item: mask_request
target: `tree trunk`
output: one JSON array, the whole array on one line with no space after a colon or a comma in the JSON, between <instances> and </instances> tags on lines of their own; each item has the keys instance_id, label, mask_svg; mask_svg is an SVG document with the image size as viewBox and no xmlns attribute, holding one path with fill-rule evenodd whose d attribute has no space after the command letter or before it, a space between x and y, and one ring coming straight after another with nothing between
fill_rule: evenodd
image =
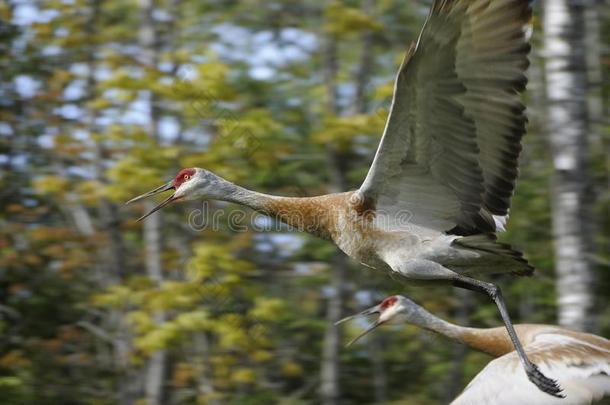
<instances>
[{"instance_id":1,"label":"tree trunk","mask_svg":"<svg viewBox=\"0 0 610 405\"><path fill-rule=\"evenodd\" d=\"M157 284L161 283L163 279L162 266L160 253L162 248L161 239L161 220L160 215L151 215L144 224L144 232L147 276ZM163 385L166 362L166 354L165 350L159 350L152 355L148 360L145 379L145 394L148 405L160 405L163 401ZM165 315L163 311L157 311L154 316L155 324L161 324L165 319ZM147 202L144 208L148 211L154 207L154 203Z\"/></svg>"},{"instance_id":2,"label":"tree trunk","mask_svg":"<svg viewBox=\"0 0 610 405\"><path fill-rule=\"evenodd\" d=\"M332 295L327 304L327 326L324 337L321 370L321 383L320 392L322 405L334 405L339 403L340 397L339 370L340 370L339 350L341 345L341 329L335 326L334 323L341 318L344 297L343 290L347 263L345 263L345 258L340 251L335 254L331 280Z\"/></svg>"},{"instance_id":3,"label":"tree trunk","mask_svg":"<svg viewBox=\"0 0 610 405\"><path fill-rule=\"evenodd\" d=\"M197 370L197 391L200 397L204 397L207 405L219 405L220 401L216 396L210 361L210 346L207 332L201 331L194 335L194 354L195 358L194 363Z\"/></svg>"},{"instance_id":4,"label":"tree trunk","mask_svg":"<svg viewBox=\"0 0 610 405\"><path fill-rule=\"evenodd\" d=\"M141 380L135 372L129 361L131 353L131 331L124 321L124 313L122 309L115 309L108 312L100 324L93 326L109 334L112 348L111 365L120 377L115 387L118 404L123 405L131 404L137 399L141 386ZM125 269L125 252L116 205L103 197L99 201L96 215L99 231L103 232L108 239L100 244L96 253L99 257L94 279L101 290L120 283ZM101 13L101 0L91 0L88 20L85 29L87 36L90 40L87 57L88 71L86 90L87 100L92 101L97 97L98 85L96 75L98 68L97 56L98 50L96 38L99 33L99 20ZM70 195L68 195L69 202L68 209L73 216L76 227L83 235L92 236L95 231L92 220L86 208ZM104 146L101 140L95 140L93 147L93 154L91 165L94 169L94 178L101 183L107 183L104 173ZM95 108L91 108L87 120L88 127L92 133L100 133L97 121L100 115Z\"/></svg>"},{"instance_id":5,"label":"tree trunk","mask_svg":"<svg viewBox=\"0 0 610 405\"><path fill-rule=\"evenodd\" d=\"M327 326L324 337L322 355L320 396L322 405L337 405L340 400L340 392L339 373L340 365L339 354L341 343L341 329L336 327L333 323L341 318L343 308L345 276L347 264L345 255L337 249L333 259L331 285L332 295L327 304ZM338 111L336 79L338 69L337 54L337 43L335 38L327 36L323 53L323 59L324 77L327 94L327 106L329 111L336 115ZM346 182L344 171L341 162L347 159L341 159L340 155L331 145L327 149L327 161L331 182L330 187L333 192L344 190Z\"/></svg>"},{"instance_id":6,"label":"tree trunk","mask_svg":"<svg viewBox=\"0 0 610 405\"><path fill-rule=\"evenodd\" d=\"M464 376L463 370L467 349L464 344L452 342L450 343L452 352L451 367L449 372L444 394L443 403L450 403L461 392L464 387L462 381ZM453 293L455 297L456 301L460 303L456 309L455 320L458 325L469 326L469 317L472 306L472 297L471 292L463 289L453 289Z\"/></svg>"},{"instance_id":7,"label":"tree trunk","mask_svg":"<svg viewBox=\"0 0 610 405\"><path fill-rule=\"evenodd\" d=\"M353 113L357 114L366 112L367 108L366 101L366 91L369 81L374 60L372 55L373 45L373 32L370 30L366 30L361 35L361 52L359 64L355 77L355 86L356 88L354 100L352 106ZM362 4L362 9L365 14L369 16L374 15L374 4L373 0L364 0Z\"/></svg>"},{"instance_id":8,"label":"tree trunk","mask_svg":"<svg viewBox=\"0 0 610 405\"><path fill-rule=\"evenodd\" d=\"M149 278L158 285L163 281L163 273L161 255L162 246L161 223L162 214L158 212L148 218L144 223L145 259L146 271ZM141 17L139 33L139 42L142 49L142 63L150 68L156 68L158 60L158 48L159 44L155 24L153 18L154 4L153 0L138 0ZM166 350L159 350L149 358L146 366L144 388L147 405L159 405L163 403L164 378L166 366ZM155 140L159 140L158 127L159 114L156 97L150 90L147 95L149 108L148 127L149 133ZM157 311L154 316L155 323L160 325L165 319L164 311ZM147 211L151 210L155 204L149 201L144 204Z\"/></svg>"},{"instance_id":9,"label":"tree trunk","mask_svg":"<svg viewBox=\"0 0 610 405\"><path fill-rule=\"evenodd\" d=\"M547 0L544 4L544 32L547 108L547 128L553 157L554 175L552 180L553 226L557 278L558 316L560 325L580 330L590 330L593 326L592 311L594 300L592 292L593 276L589 259L592 248L589 202L589 177L587 172L588 144L587 138L588 124L586 91L587 85L585 28L585 2L570 0Z\"/></svg>"}]
</instances>

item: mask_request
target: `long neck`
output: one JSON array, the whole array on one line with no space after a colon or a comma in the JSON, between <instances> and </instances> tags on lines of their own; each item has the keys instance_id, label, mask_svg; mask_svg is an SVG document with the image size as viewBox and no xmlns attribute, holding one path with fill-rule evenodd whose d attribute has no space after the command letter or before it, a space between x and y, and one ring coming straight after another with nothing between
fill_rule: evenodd
<instances>
[{"instance_id":1,"label":"long neck","mask_svg":"<svg viewBox=\"0 0 610 405\"><path fill-rule=\"evenodd\" d=\"M274 196L249 190L226 180L222 179L222 197L219 199L226 201L236 203L247 206L257 211L267 214L266 208L269 204L269 202L275 198Z\"/></svg>"},{"instance_id":2,"label":"long neck","mask_svg":"<svg viewBox=\"0 0 610 405\"><path fill-rule=\"evenodd\" d=\"M437 317L418 305L409 315L409 322L423 328L445 336L450 339L467 345L472 348L495 356L499 356L507 353L513 350L512 344L504 328L494 328L490 329L463 327L449 322Z\"/></svg>"},{"instance_id":3,"label":"long neck","mask_svg":"<svg viewBox=\"0 0 610 405\"><path fill-rule=\"evenodd\" d=\"M302 231L305 231L324 238L330 238L333 219L327 199L331 196L309 197L280 197L252 191L222 179L222 200L236 203L247 206L259 212L279 220Z\"/></svg>"}]
</instances>

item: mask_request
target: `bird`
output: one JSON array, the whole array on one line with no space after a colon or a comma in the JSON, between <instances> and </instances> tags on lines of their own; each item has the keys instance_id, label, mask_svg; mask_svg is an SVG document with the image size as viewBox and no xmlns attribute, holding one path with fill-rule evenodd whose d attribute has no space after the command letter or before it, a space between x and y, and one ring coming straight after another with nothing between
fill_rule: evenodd
<instances>
[{"instance_id":1,"label":"bird","mask_svg":"<svg viewBox=\"0 0 610 405\"><path fill-rule=\"evenodd\" d=\"M434 0L419 37L408 49L396 76L392 101L382 137L366 177L358 189L312 197L288 197L268 195L241 187L203 168L194 167L182 169L172 181L126 202L131 203L170 190L174 192L139 220L174 202L197 199L217 199L244 205L301 230L332 241L346 254L366 266L385 271L397 280L414 285L448 284L486 294L494 301L529 379L549 395L560 395L561 387L541 373L525 354L512 325L501 290L495 283L479 280L480 276L498 273L510 273L523 276L531 275L534 269L518 250L497 241L496 233L505 229L518 171L518 160L527 120L520 94L526 87L531 28L531 8L528 0Z\"/></svg>"},{"instance_id":2,"label":"bird","mask_svg":"<svg viewBox=\"0 0 610 405\"><path fill-rule=\"evenodd\" d=\"M386 298L380 303L357 314L344 318L335 324L339 324L358 317L377 314L378 318L359 335L347 344L350 345L382 324L411 324L436 333L495 357L467 386L463 391L451 404L456 405L474 405L483 404L506 405L555 405L581 405L588 404L610 395L610 340L592 334L579 332L553 325L535 324L518 324L514 326L528 356L539 364L542 371L558 380L562 385L565 398L558 398L547 395L536 389L529 383L523 370L519 365L519 356L514 350L505 328L476 328L460 326L446 321L434 315L410 299L400 295L395 295Z\"/></svg>"}]
</instances>

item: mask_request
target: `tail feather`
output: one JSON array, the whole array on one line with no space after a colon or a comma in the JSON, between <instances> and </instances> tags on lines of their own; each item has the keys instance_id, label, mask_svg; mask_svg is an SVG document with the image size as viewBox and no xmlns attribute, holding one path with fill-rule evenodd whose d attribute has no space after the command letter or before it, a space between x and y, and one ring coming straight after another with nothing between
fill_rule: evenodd
<instances>
[{"instance_id":1,"label":"tail feather","mask_svg":"<svg viewBox=\"0 0 610 405\"><path fill-rule=\"evenodd\" d=\"M451 245L481 252L489 253L489 263L485 264L485 269L474 267L470 271L476 273L481 273L496 274L509 272L515 275L522 276L531 276L534 271L534 267L530 265L521 252L512 248L509 244L498 242L495 234L491 233L486 233L462 237L454 240Z\"/></svg>"}]
</instances>

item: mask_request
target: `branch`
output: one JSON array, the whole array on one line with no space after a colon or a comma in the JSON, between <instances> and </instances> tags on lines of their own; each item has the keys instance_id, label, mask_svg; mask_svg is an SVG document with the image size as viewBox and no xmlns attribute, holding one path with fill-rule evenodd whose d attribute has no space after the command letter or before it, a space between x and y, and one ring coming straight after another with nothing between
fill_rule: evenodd
<instances>
[{"instance_id":1,"label":"branch","mask_svg":"<svg viewBox=\"0 0 610 405\"><path fill-rule=\"evenodd\" d=\"M109 343L114 346L116 345L113 336L103 329L89 322L85 321L79 321L76 325L81 327L100 339L105 341Z\"/></svg>"}]
</instances>

